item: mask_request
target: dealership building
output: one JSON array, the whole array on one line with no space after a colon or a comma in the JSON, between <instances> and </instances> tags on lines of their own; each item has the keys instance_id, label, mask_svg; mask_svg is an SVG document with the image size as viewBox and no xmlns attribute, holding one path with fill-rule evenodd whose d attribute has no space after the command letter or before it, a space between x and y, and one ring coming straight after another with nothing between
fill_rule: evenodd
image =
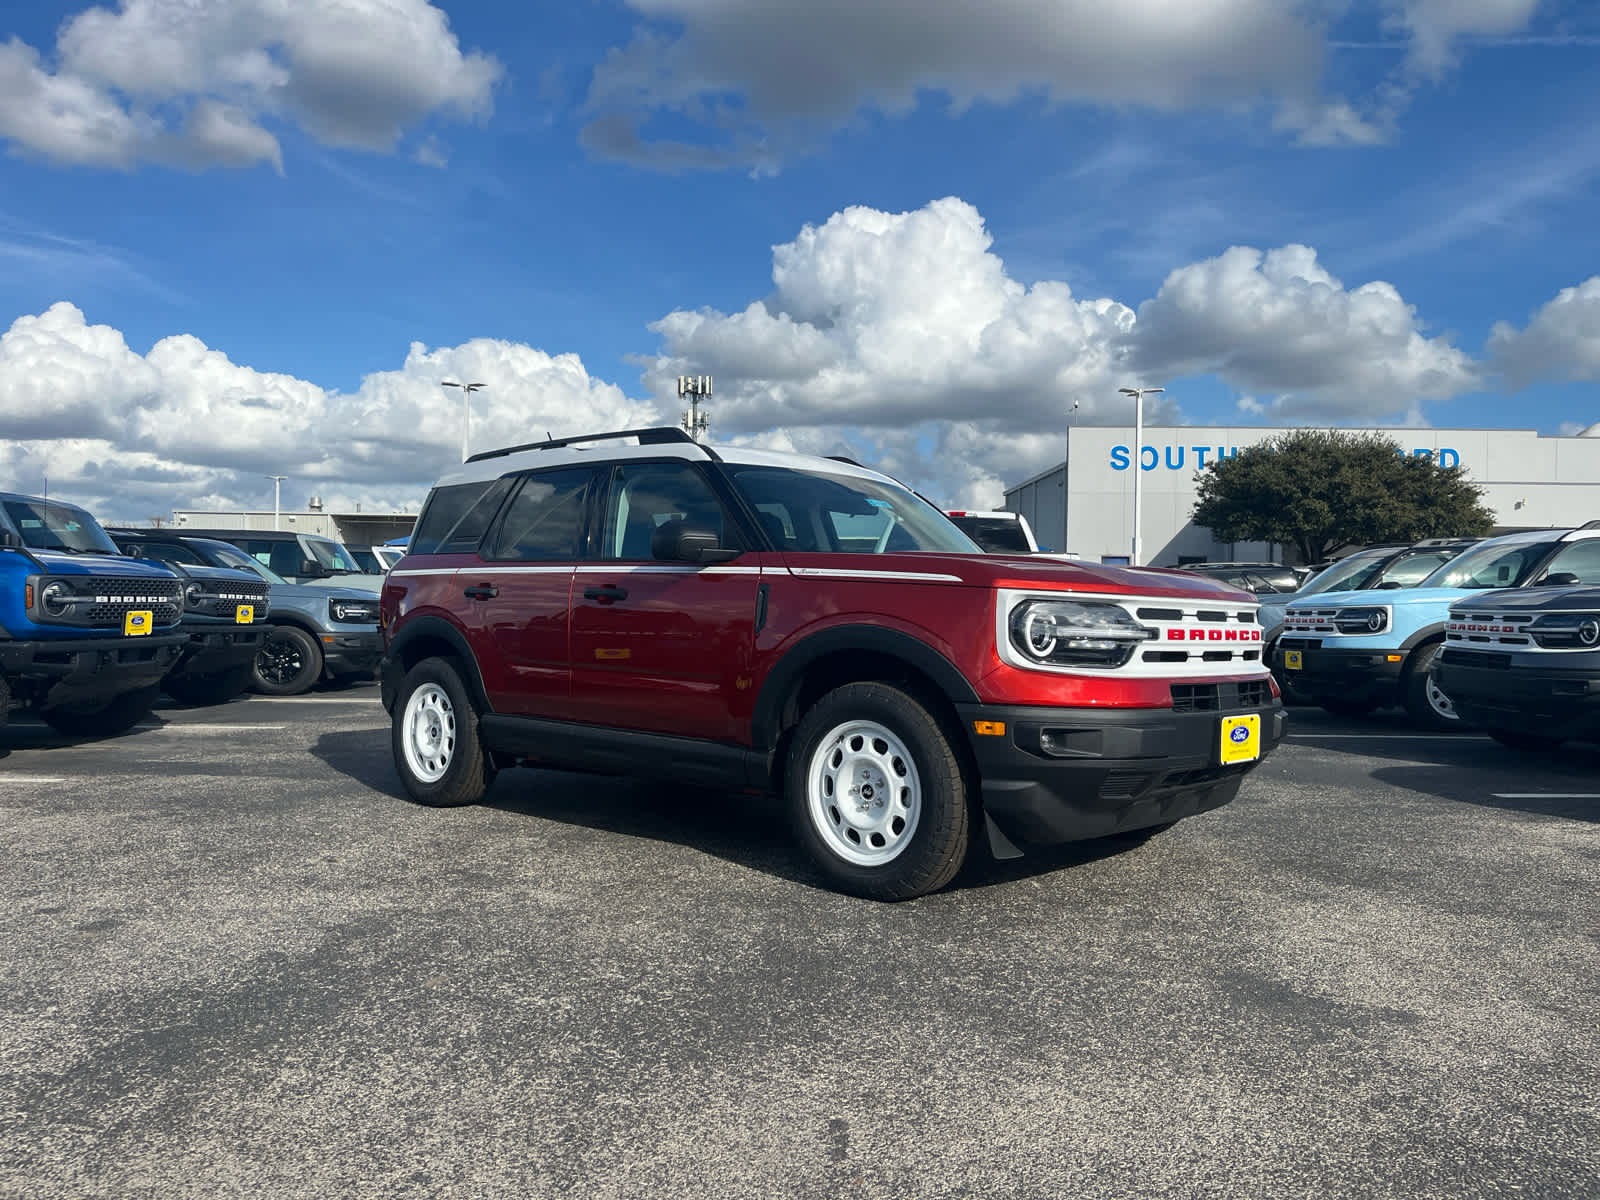
<instances>
[{"instance_id":1,"label":"dealership building","mask_svg":"<svg viewBox=\"0 0 1600 1200\"><path fill-rule=\"evenodd\" d=\"M1189 519L1197 498L1196 472L1212 463L1291 430L1277 428L1189 426L1144 428L1141 452L1136 456L1133 428L1085 426L1067 430L1067 457L1060 465L1006 490L1005 507L1026 517L1042 546L1077 553L1088 561L1127 563L1133 539L1135 457L1140 461L1143 559L1148 566L1194 561L1265 561L1281 559L1281 548L1260 543L1223 543ZM1468 480L1482 488L1482 500L1495 516L1497 531L1581 525L1600 516L1600 436L1557 437L1526 430L1388 428L1348 431L1390 437L1406 454L1431 455L1441 466L1463 466Z\"/></svg>"}]
</instances>

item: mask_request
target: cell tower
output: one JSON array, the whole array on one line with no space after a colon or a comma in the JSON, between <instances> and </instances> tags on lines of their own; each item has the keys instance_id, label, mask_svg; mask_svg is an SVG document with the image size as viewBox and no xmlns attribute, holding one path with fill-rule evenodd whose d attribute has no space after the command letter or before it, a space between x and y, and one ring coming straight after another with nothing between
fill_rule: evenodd
<instances>
[{"instance_id":1,"label":"cell tower","mask_svg":"<svg viewBox=\"0 0 1600 1200\"><path fill-rule=\"evenodd\" d=\"M712 395L712 376L679 376L678 381L678 393L680 398L687 397L689 406L682 414L682 428L697 442L702 440L709 428L709 416L700 409L701 400Z\"/></svg>"}]
</instances>

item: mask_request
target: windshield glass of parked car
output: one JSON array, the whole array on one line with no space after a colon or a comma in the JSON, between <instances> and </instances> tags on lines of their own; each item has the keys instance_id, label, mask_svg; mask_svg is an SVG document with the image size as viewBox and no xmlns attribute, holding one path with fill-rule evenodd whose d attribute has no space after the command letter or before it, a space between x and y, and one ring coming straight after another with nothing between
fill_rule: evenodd
<instances>
[{"instance_id":1,"label":"windshield glass of parked car","mask_svg":"<svg viewBox=\"0 0 1600 1200\"><path fill-rule=\"evenodd\" d=\"M118 554L118 550L107 534L87 512L74 506L42 500L9 500L4 505L7 515L20 534L25 545L32 549Z\"/></svg>"},{"instance_id":2,"label":"windshield glass of parked car","mask_svg":"<svg viewBox=\"0 0 1600 1200\"><path fill-rule=\"evenodd\" d=\"M250 555L229 544L217 542L213 542L208 545L215 565L233 567L253 572L271 584L286 584L286 580Z\"/></svg>"},{"instance_id":3,"label":"windshield glass of parked car","mask_svg":"<svg viewBox=\"0 0 1600 1200\"><path fill-rule=\"evenodd\" d=\"M1297 591L1300 596L1332 591L1361 590L1369 584L1383 567L1388 554L1366 555L1357 554L1346 558L1324 569Z\"/></svg>"},{"instance_id":4,"label":"windshield glass of parked car","mask_svg":"<svg viewBox=\"0 0 1600 1200\"><path fill-rule=\"evenodd\" d=\"M962 516L949 519L986 552L1028 554L1032 552L1019 522L1013 519L986 517Z\"/></svg>"},{"instance_id":5,"label":"windshield glass of parked car","mask_svg":"<svg viewBox=\"0 0 1600 1200\"><path fill-rule=\"evenodd\" d=\"M901 486L868 478L759 465L728 464L728 474L758 514L764 528L780 549L791 551L878 553L929 551L969 554L981 553L979 546L935 507Z\"/></svg>"},{"instance_id":6,"label":"windshield glass of parked car","mask_svg":"<svg viewBox=\"0 0 1600 1200\"><path fill-rule=\"evenodd\" d=\"M1600 538L1588 538L1566 544L1545 567L1535 583L1542 585L1600 585Z\"/></svg>"},{"instance_id":7,"label":"windshield glass of parked car","mask_svg":"<svg viewBox=\"0 0 1600 1200\"><path fill-rule=\"evenodd\" d=\"M1470 589L1476 590L1520 586L1525 583L1533 570L1558 543L1552 541L1524 542L1508 545L1491 542L1481 544L1440 567L1417 586L1424 587Z\"/></svg>"},{"instance_id":8,"label":"windshield glass of parked car","mask_svg":"<svg viewBox=\"0 0 1600 1200\"><path fill-rule=\"evenodd\" d=\"M363 569L357 563L353 557L341 543L320 538L307 538L306 541L319 564L327 570L334 572L363 573Z\"/></svg>"}]
</instances>

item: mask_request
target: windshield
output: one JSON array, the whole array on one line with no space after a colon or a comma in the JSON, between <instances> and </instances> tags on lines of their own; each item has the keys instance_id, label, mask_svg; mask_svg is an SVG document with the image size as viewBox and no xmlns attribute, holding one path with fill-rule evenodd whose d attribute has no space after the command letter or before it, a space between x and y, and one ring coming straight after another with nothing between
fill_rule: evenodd
<instances>
[{"instance_id":1,"label":"windshield","mask_svg":"<svg viewBox=\"0 0 1600 1200\"><path fill-rule=\"evenodd\" d=\"M969 516L950 516L950 520L984 550L991 553L1018 553L1027 554L1033 552L1019 522L1014 519Z\"/></svg>"},{"instance_id":2,"label":"windshield","mask_svg":"<svg viewBox=\"0 0 1600 1200\"><path fill-rule=\"evenodd\" d=\"M115 554L120 553L109 537L89 513L76 506L43 500L19 500L4 501L4 511L18 531L25 545L32 549Z\"/></svg>"},{"instance_id":3,"label":"windshield","mask_svg":"<svg viewBox=\"0 0 1600 1200\"><path fill-rule=\"evenodd\" d=\"M270 583L283 585L287 581L250 555L230 544L212 541L206 543L206 548L211 553L213 565L232 567L251 571Z\"/></svg>"},{"instance_id":4,"label":"windshield","mask_svg":"<svg viewBox=\"0 0 1600 1200\"><path fill-rule=\"evenodd\" d=\"M1510 545L1494 541L1483 543L1441 566L1417 586L1423 587L1452 588L1477 590L1521 586L1533 570L1559 543L1553 539L1549 541L1515 543Z\"/></svg>"},{"instance_id":5,"label":"windshield","mask_svg":"<svg viewBox=\"0 0 1600 1200\"><path fill-rule=\"evenodd\" d=\"M304 539L318 563L327 570L334 572L363 573L363 569L357 563L352 555L341 543L328 539L316 537L308 537Z\"/></svg>"},{"instance_id":6,"label":"windshield","mask_svg":"<svg viewBox=\"0 0 1600 1200\"><path fill-rule=\"evenodd\" d=\"M979 546L935 507L900 485L873 479L769 466L728 464L728 474L759 515L764 528L780 548L792 551L871 553L932 551L967 554L981 553Z\"/></svg>"},{"instance_id":7,"label":"windshield","mask_svg":"<svg viewBox=\"0 0 1600 1200\"><path fill-rule=\"evenodd\" d=\"M1387 553L1376 555L1353 555L1331 565L1315 576L1298 591L1301 596L1331 591L1360 590L1366 588L1382 569L1388 557Z\"/></svg>"},{"instance_id":8,"label":"windshield","mask_svg":"<svg viewBox=\"0 0 1600 1200\"><path fill-rule=\"evenodd\" d=\"M1546 566L1536 581L1536 585L1600 585L1600 538L1586 538L1566 544Z\"/></svg>"}]
</instances>

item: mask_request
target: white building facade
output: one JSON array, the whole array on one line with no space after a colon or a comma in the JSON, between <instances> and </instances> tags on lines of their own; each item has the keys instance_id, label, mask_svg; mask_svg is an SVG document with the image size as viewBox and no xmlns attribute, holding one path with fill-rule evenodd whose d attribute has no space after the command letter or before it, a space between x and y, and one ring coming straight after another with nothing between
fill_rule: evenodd
<instances>
[{"instance_id":1,"label":"white building facade","mask_svg":"<svg viewBox=\"0 0 1600 1200\"><path fill-rule=\"evenodd\" d=\"M1497 530L1577 526L1600 517L1600 437L1554 437L1527 430L1385 428L1347 431L1388 437L1407 454L1429 454L1443 466L1463 466L1468 480L1482 488L1482 501L1495 515ZM1127 563L1133 539L1135 437L1133 428L1087 426L1068 429L1065 463L1006 490L1005 507L1026 517L1042 546L1078 553L1087 561ZM1266 561L1281 558L1280 548L1258 543L1222 543L1189 519L1197 497L1196 473L1209 464L1291 430L1283 428L1184 426L1145 428L1140 459L1143 558L1146 565L1169 565L1192 561Z\"/></svg>"}]
</instances>

